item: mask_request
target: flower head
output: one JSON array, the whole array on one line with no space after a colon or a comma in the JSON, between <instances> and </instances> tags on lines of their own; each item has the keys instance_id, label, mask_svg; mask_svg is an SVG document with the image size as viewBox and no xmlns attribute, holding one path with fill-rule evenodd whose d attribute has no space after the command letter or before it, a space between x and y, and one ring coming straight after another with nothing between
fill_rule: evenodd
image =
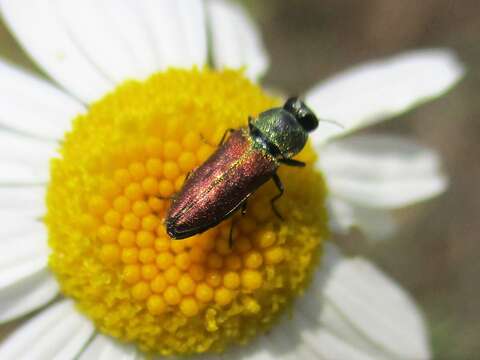
<instances>
[{"instance_id":1,"label":"flower head","mask_svg":"<svg viewBox=\"0 0 480 360\"><path fill-rule=\"evenodd\" d=\"M268 201L276 195L273 185L264 187L249 201L249 212L236 222L233 248L229 244L230 220L198 236L183 240L171 240L166 233L164 219L170 196L180 189L187 174L209 157L222 134L228 128L244 126L249 114L256 114L274 105L276 100L267 96L238 71L172 70L154 75L144 82L129 82L90 107L88 113L74 120L73 130L67 134L60 150L61 158L52 160L50 182L48 188L46 221L52 252L49 263L60 284L62 293L76 300L80 310L93 320L101 331L125 341L132 341L146 351L165 354L221 351L231 342L244 343L262 329L268 329L281 312L306 285L318 260L319 248L326 235L325 190L321 176L310 166L302 170L302 177L298 178L294 171L282 170L281 175L288 190L280 205L286 216L283 222L276 220ZM316 160L312 149L308 147L301 156L311 164Z\"/></svg>"},{"instance_id":2,"label":"flower head","mask_svg":"<svg viewBox=\"0 0 480 360\"><path fill-rule=\"evenodd\" d=\"M329 231L345 231L356 225L372 236L384 237L395 227L388 210L437 195L445 189L446 182L434 152L393 137L360 137L333 142L339 131L323 122L299 157L309 165L304 169L280 169L287 192L278 205L286 221L280 222L269 208L274 186L264 185L253 197L245 217L234 216L234 247L227 244L232 219L198 236L181 241L168 239L163 222L170 196L180 189L187 173L207 159L227 128L245 126L248 118L281 102L244 77L256 80L269 63L252 23L240 8L226 1L122 2L112 6L83 2L36 2L25 8L20 1L3 1L0 8L12 31L35 60L66 92L0 62L0 89L7 99L0 109L0 202L2 218L0 238L0 321L5 322L39 310L0 345L0 358L56 356L64 358L111 356L135 357L137 353L184 354L226 350L242 355L251 352L269 359L284 357L367 358L428 358L429 352L424 324L418 310L406 294L365 260L345 258L333 244L324 244ZM463 73L454 55L445 50L416 51L386 61L360 66L309 91L304 97L319 117L342 122L342 134L400 113L449 89ZM293 317L275 322L289 308ZM331 229L327 229L326 204L329 208ZM245 349L229 346L251 341ZM59 292L65 297L52 304ZM256 336L268 328L268 336ZM207 26L212 37L207 43Z\"/></svg>"}]
</instances>

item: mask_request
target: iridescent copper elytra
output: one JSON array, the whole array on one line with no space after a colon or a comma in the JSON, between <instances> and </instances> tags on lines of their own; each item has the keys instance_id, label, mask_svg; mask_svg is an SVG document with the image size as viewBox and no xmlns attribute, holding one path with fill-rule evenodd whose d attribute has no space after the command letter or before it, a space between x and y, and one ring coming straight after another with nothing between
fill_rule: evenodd
<instances>
[{"instance_id":1,"label":"iridescent copper elytra","mask_svg":"<svg viewBox=\"0 0 480 360\"><path fill-rule=\"evenodd\" d=\"M280 192L271 199L272 210L281 220L282 218L274 203L283 195L284 187L276 172L280 164L291 166L302 167L306 164L291 158L300 152L307 142L308 133L318 127L318 120L314 113L298 98L289 98L282 108L273 108L261 113L256 120L249 117L248 126L237 129L229 129L223 137L219 147L204 163L189 174L181 190L173 199L166 218L166 231L174 239L184 239L208 230L231 216L240 208L244 212L249 198L258 188L272 178ZM229 132L230 136L224 141Z\"/></svg>"}]
</instances>

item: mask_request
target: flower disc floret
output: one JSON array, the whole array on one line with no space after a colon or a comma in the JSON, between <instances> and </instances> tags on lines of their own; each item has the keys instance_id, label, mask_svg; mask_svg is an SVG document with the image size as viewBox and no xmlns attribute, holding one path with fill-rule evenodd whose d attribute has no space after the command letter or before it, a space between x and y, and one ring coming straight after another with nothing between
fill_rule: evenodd
<instances>
[{"instance_id":1,"label":"flower disc floret","mask_svg":"<svg viewBox=\"0 0 480 360\"><path fill-rule=\"evenodd\" d=\"M304 169L283 168L279 171L286 188L285 196L277 203L286 220L281 222L271 210L270 200L277 192L272 184L265 185L250 199L247 215L235 215L233 248L229 244L231 219L204 233L184 240L171 240L166 233L164 222L171 198L181 187L187 174L198 166L212 154L226 129L245 126L249 115L255 116L279 103L236 71L194 70L172 70L154 75L144 82L129 81L90 107L89 112L76 118L60 149L60 157L51 162L51 181L48 188L46 221L52 252L49 263L61 286L63 294L74 299L81 311L93 320L99 330L123 341L135 342L143 351L161 354L188 354L222 350L231 343L244 343L256 334L269 328L282 312L306 286L320 254L322 242L326 235L325 188L322 178L311 165L316 157L309 145L298 157L310 164Z\"/></svg>"}]
</instances>

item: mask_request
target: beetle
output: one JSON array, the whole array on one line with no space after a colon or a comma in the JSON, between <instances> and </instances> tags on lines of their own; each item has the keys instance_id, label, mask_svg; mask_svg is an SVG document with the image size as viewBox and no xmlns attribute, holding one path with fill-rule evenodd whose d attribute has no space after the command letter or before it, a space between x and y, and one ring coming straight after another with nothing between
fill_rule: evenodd
<instances>
[{"instance_id":1,"label":"beetle","mask_svg":"<svg viewBox=\"0 0 480 360\"><path fill-rule=\"evenodd\" d=\"M283 219L274 204L284 194L284 187L276 171L281 164L290 166L303 167L305 163L291 158L304 148L308 138L308 133L317 128L318 120L314 113L297 96L288 99L282 107L269 109L263 112L255 119L249 117L247 126L236 129L228 129L223 136L219 147L204 163L187 175L185 182L181 190L173 198L165 220L167 232L172 239L184 239L208 230L231 216L240 208L245 213L247 200L259 187L272 178L279 192L270 201L273 212L281 219Z\"/></svg>"}]
</instances>

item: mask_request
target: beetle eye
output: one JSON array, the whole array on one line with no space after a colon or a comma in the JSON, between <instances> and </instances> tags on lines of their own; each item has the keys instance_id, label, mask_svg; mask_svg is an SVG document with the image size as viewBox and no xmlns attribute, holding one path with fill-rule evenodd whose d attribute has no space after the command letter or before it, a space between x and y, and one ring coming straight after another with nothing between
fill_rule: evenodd
<instances>
[{"instance_id":1,"label":"beetle eye","mask_svg":"<svg viewBox=\"0 0 480 360\"><path fill-rule=\"evenodd\" d=\"M298 97L293 97L288 99L285 103L283 108L287 111L294 115L297 120L303 128L304 130L308 132L312 131L317 128L318 124L318 120L316 116Z\"/></svg>"}]
</instances>

